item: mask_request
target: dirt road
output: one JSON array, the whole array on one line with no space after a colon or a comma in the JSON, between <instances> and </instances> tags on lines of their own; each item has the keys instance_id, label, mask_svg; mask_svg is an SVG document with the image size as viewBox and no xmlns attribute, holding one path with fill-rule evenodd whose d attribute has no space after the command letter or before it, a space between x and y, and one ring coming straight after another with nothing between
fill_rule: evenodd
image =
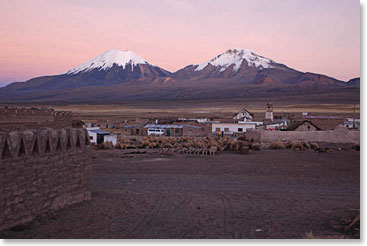
<instances>
[{"instance_id":1,"label":"dirt road","mask_svg":"<svg viewBox=\"0 0 367 246\"><path fill-rule=\"evenodd\" d=\"M306 233L312 231L313 235L324 237L346 235L333 228L334 224L344 218L350 218L359 214L360 192L360 175L359 152L353 150L324 153L309 151L300 152L287 150L267 150L244 155L227 153L216 156L198 156L145 154L127 155L118 150L109 151L102 150L93 152L93 197L91 201L71 206L37 219L24 226L0 233L1 238L304 238Z\"/></svg>"}]
</instances>

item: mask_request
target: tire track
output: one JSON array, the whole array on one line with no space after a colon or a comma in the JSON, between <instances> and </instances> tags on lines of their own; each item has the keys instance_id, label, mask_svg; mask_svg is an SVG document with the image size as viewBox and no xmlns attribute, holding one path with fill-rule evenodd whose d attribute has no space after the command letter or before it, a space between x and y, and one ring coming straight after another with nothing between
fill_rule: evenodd
<instances>
[{"instance_id":1,"label":"tire track","mask_svg":"<svg viewBox=\"0 0 367 246\"><path fill-rule=\"evenodd\" d=\"M153 209L150 210L137 225L134 226L134 227L128 235L128 238L138 238L138 236L142 231L144 229L148 227L148 225L150 225L154 218L156 218L158 214L159 214L163 207L164 200L164 196L161 195L163 194L158 194L156 197L155 203Z\"/></svg>"}]
</instances>

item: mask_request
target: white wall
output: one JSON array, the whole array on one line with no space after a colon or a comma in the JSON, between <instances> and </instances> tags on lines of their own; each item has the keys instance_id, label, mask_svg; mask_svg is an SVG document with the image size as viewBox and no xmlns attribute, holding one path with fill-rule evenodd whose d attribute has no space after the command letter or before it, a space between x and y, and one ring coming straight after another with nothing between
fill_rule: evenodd
<instances>
[{"instance_id":1,"label":"white wall","mask_svg":"<svg viewBox=\"0 0 367 246\"><path fill-rule=\"evenodd\" d=\"M92 132L88 131L89 139L91 143L96 144L97 138L97 134Z\"/></svg>"},{"instance_id":2,"label":"white wall","mask_svg":"<svg viewBox=\"0 0 367 246\"><path fill-rule=\"evenodd\" d=\"M112 142L113 145L116 145L117 143L117 135L104 135L104 142Z\"/></svg>"},{"instance_id":3,"label":"white wall","mask_svg":"<svg viewBox=\"0 0 367 246\"><path fill-rule=\"evenodd\" d=\"M245 135L247 139L261 142L269 142L281 140L282 141L289 141L287 140L296 141L309 141L320 142L343 143L351 143L360 141L360 131L349 130L345 127L338 127L334 130L328 131L275 131L257 130L253 130L247 131Z\"/></svg>"},{"instance_id":4,"label":"white wall","mask_svg":"<svg viewBox=\"0 0 367 246\"><path fill-rule=\"evenodd\" d=\"M220 131L224 131L224 134L229 134L238 133L242 133L237 129L242 128L242 132L246 132L248 128L249 129L254 129L256 128L255 124L246 124L224 123L212 123L212 133L216 133L217 132L216 128L220 128ZM223 129L228 128L229 131L226 131Z\"/></svg>"}]
</instances>

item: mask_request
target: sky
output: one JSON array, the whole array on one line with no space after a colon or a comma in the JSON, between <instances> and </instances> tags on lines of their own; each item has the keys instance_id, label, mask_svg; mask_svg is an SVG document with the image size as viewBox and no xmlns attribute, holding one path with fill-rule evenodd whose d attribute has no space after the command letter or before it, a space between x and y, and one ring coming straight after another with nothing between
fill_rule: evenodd
<instances>
[{"instance_id":1,"label":"sky","mask_svg":"<svg viewBox=\"0 0 367 246\"><path fill-rule=\"evenodd\" d=\"M250 49L261 55L300 71L325 74L344 81L360 76L360 0L354 0L153 0L142 0L136 1L126 0L66 0L60 1L38 0L0 0L0 86L16 81L23 81L39 76L61 74L109 49L132 50L149 62L167 70L173 72L190 64L201 64L232 48Z\"/></svg>"}]
</instances>

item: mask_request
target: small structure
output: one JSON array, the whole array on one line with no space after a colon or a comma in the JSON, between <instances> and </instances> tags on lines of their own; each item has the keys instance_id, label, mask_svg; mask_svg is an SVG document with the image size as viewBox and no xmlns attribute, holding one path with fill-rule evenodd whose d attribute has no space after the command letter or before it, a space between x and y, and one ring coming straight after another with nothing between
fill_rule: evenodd
<instances>
[{"instance_id":1,"label":"small structure","mask_svg":"<svg viewBox=\"0 0 367 246\"><path fill-rule=\"evenodd\" d=\"M344 117L340 116L332 115L324 115L308 114L307 116L303 116L303 119L312 121L315 124L322 130L331 130L336 129L337 126L342 125L343 125L345 120Z\"/></svg>"},{"instance_id":2,"label":"small structure","mask_svg":"<svg viewBox=\"0 0 367 246\"><path fill-rule=\"evenodd\" d=\"M287 128L288 131L317 131L321 130L320 128L310 121L309 120L305 120L301 122L298 122L292 125Z\"/></svg>"},{"instance_id":3,"label":"small structure","mask_svg":"<svg viewBox=\"0 0 367 246\"><path fill-rule=\"evenodd\" d=\"M270 124L266 125L266 130L274 131L275 130L283 130L287 128L286 122L277 122L279 123Z\"/></svg>"},{"instance_id":4,"label":"small structure","mask_svg":"<svg viewBox=\"0 0 367 246\"><path fill-rule=\"evenodd\" d=\"M199 136L204 135L205 131L206 130L202 127L191 125L179 125L169 124L165 125L155 124L148 124L143 127L146 129L162 129L166 130L164 135L169 136Z\"/></svg>"},{"instance_id":5,"label":"small structure","mask_svg":"<svg viewBox=\"0 0 367 246\"><path fill-rule=\"evenodd\" d=\"M286 119L274 119L273 123L271 124L267 124L265 129L268 130L272 130L270 131L277 130L283 130L287 129L288 125L288 120Z\"/></svg>"},{"instance_id":6,"label":"small structure","mask_svg":"<svg viewBox=\"0 0 367 246\"><path fill-rule=\"evenodd\" d=\"M133 136L142 136L146 135L146 129L144 129L144 126L140 125L123 125L121 128L121 133L122 135Z\"/></svg>"},{"instance_id":7,"label":"small structure","mask_svg":"<svg viewBox=\"0 0 367 246\"><path fill-rule=\"evenodd\" d=\"M114 146L117 142L117 135L111 133L100 129L99 127L94 127L90 128L87 128L88 133L90 142L94 144L99 144L107 142L111 142Z\"/></svg>"},{"instance_id":8,"label":"small structure","mask_svg":"<svg viewBox=\"0 0 367 246\"><path fill-rule=\"evenodd\" d=\"M253 117L254 117L252 113L251 113L245 109L242 110L238 113L234 115L233 119L236 120L242 121L245 122L252 121Z\"/></svg>"},{"instance_id":9,"label":"small structure","mask_svg":"<svg viewBox=\"0 0 367 246\"><path fill-rule=\"evenodd\" d=\"M211 120L207 118L181 118L183 117L177 119L178 122L191 122L195 123L193 122L198 123L207 123Z\"/></svg>"},{"instance_id":10,"label":"small structure","mask_svg":"<svg viewBox=\"0 0 367 246\"><path fill-rule=\"evenodd\" d=\"M212 133L216 134L220 131L221 133L223 130L224 134L234 134L243 133L247 131L247 129L254 129L256 128L256 124L252 124L234 123L212 123Z\"/></svg>"},{"instance_id":11,"label":"small structure","mask_svg":"<svg viewBox=\"0 0 367 246\"><path fill-rule=\"evenodd\" d=\"M274 118L273 111L273 107L272 103L268 102L266 106L267 108L265 115L265 120L269 120L269 121L273 122Z\"/></svg>"},{"instance_id":12,"label":"small structure","mask_svg":"<svg viewBox=\"0 0 367 246\"><path fill-rule=\"evenodd\" d=\"M344 126L350 129L360 129L360 119L350 118L346 118L344 122Z\"/></svg>"},{"instance_id":13,"label":"small structure","mask_svg":"<svg viewBox=\"0 0 367 246\"><path fill-rule=\"evenodd\" d=\"M255 125L256 127L264 125L264 122L260 121L238 121L239 124L251 125Z\"/></svg>"}]
</instances>

